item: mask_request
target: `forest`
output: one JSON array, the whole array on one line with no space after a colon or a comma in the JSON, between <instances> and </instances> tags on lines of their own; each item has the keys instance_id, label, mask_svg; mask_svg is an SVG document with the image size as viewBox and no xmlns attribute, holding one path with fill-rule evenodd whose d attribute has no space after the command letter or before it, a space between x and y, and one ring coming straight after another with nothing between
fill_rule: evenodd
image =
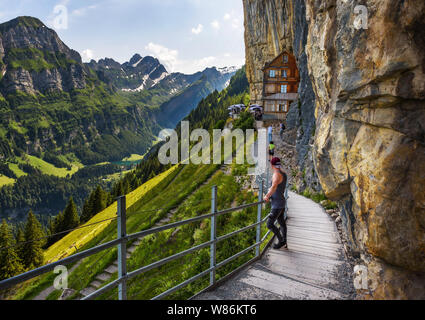
<instances>
[{"instance_id":1,"label":"forest","mask_svg":"<svg viewBox=\"0 0 425 320\"><path fill-rule=\"evenodd\" d=\"M162 142L152 147L138 166L115 183L109 190L103 189L100 185L92 186L83 183L83 178L92 177L95 184L97 176L113 172L117 169L115 165L93 166L85 167L69 178L62 178L41 174L36 168L33 175L20 177L14 185L0 188L0 204L5 203L8 207L12 204L24 205L31 208L41 196L50 195L46 198L53 203L56 198L61 197L66 205L63 211L58 210L56 214L47 218L37 217L30 208L24 223L9 225L3 218L0 239L1 256L0 265L0 280L44 264L42 251L65 236L72 230L82 225L114 202L117 197L131 192L152 178L170 169L171 165L162 165L158 160L157 154ZM190 122L192 128L203 128L209 130L216 128L223 128L228 118L228 109L229 105L249 102L248 85L245 74L245 68L241 68L231 80L229 87L221 92L215 91L202 100L197 107L184 119ZM242 128L253 126L253 120L247 112L236 122L234 126ZM20 243L31 243L31 247L25 250L21 250ZM6 166L0 166L0 170L7 170ZM81 209L75 204L81 202Z\"/></svg>"}]
</instances>

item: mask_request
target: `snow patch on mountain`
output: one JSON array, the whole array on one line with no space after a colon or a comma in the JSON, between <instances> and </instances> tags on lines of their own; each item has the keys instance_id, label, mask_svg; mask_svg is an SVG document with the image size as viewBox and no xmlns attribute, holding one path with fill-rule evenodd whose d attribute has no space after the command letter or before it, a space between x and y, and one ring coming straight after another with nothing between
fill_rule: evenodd
<instances>
[{"instance_id":1,"label":"snow patch on mountain","mask_svg":"<svg viewBox=\"0 0 425 320\"><path fill-rule=\"evenodd\" d=\"M152 81L155 83L151 86L153 87L155 86L169 75L169 73L167 72L163 72L160 76L160 77Z\"/></svg>"},{"instance_id":2,"label":"snow patch on mountain","mask_svg":"<svg viewBox=\"0 0 425 320\"><path fill-rule=\"evenodd\" d=\"M137 65L144 59L142 58L140 58L139 61L138 61L131 66L134 67L134 68L138 66Z\"/></svg>"}]
</instances>

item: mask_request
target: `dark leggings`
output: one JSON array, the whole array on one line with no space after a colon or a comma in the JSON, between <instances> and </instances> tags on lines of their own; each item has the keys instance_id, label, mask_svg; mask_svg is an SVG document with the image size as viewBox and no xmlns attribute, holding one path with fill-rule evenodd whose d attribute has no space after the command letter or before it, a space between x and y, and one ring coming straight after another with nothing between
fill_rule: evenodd
<instances>
[{"instance_id":1,"label":"dark leggings","mask_svg":"<svg viewBox=\"0 0 425 320\"><path fill-rule=\"evenodd\" d=\"M267 223L267 227L275 234L280 242L286 242L287 236L287 228L286 223L284 217L284 213L285 209L284 208L282 209L272 209L271 212L270 216ZM275 225L275 221L277 220L280 226L280 231Z\"/></svg>"}]
</instances>

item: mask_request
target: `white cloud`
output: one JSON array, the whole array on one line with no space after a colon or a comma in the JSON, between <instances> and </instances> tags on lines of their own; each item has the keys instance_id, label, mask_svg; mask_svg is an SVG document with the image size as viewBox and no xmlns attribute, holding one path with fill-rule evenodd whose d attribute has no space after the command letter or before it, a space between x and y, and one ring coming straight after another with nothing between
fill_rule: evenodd
<instances>
[{"instance_id":1,"label":"white cloud","mask_svg":"<svg viewBox=\"0 0 425 320\"><path fill-rule=\"evenodd\" d=\"M211 25L214 29L219 30L220 28L220 23L216 20L214 20L211 24Z\"/></svg>"},{"instance_id":2,"label":"white cloud","mask_svg":"<svg viewBox=\"0 0 425 320\"><path fill-rule=\"evenodd\" d=\"M232 20L232 28L239 30L242 30L243 29L243 25L240 19L238 18L236 18Z\"/></svg>"},{"instance_id":3,"label":"white cloud","mask_svg":"<svg viewBox=\"0 0 425 320\"><path fill-rule=\"evenodd\" d=\"M169 72L171 72L175 71L175 69L180 63L178 59L178 51L176 50L169 49L161 45L150 42L145 48L146 50L161 61L165 66Z\"/></svg>"},{"instance_id":4,"label":"white cloud","mask_svg":"<svg viewBox=\"0 0 425 320\"><path fill-rule=\"evenodd\" d=\"M204 69L207 67L209 67L213 66L214 62L217 60L216 57L210 56L209 57L205 57L198 60L196 60L193 62L194 66L198 67L199 70Z\"/></svg>"},{"instance_id":5,"label":"white cloud","mask_svg":"<svg viewBox=\"0 0 425 320\"><path fill-rule=\"evenodd\" d=\"M204 25L200 24L195 28L192 28L192 33L197 35L201 33L203 30L203 26Z\"/></svg>"},{"instance_id":6,"label":"white cloud","mask_svg":"<svg viewBox=\"0 0 425 320\"><path fill-rule=\"evenodd\" d=\"M159 59L169 72L183 72L189 74L204 70L205 68L215 66L219 60L213 56L209 56L198 59L179 59L179 54L178 50L170 49L162 45L150 42L145 48L146 51L153 56Z\"/></svg>"},{"instance_id":7,"label":"white cloud","mask_svg":"<svg viewBox=\"0 0 425 320\"><path fill-rule=\"evenodd\" d=\"M75 16L82 16L86 14L88 10L94 9L98 7L95 5L89 5L91 6L84 7L77 9L73 10L71 14Z\"/></svg>"},{"instance_id":8,"label":"white cloud","mask_svg":"<svg viewBox=\"0 0 425 320\"><path fill-rule=\"evenodd\" d=\"M93 50L89 49L86 49L82 51L82 57L83 61L89 61L94 58L94 54Z\"/></svg>"},{"instance_id":9,"label":"white cloud","mask_svg":"<svg viewBox=\"0 0 425 320\"><path fill-rule=\"evenodd\" d=\"M235 12L233 9L232 11L225 14L223 18L223 20L226 22L223 22L228 24L234 29L240 31L242 31L244 27L243 24L243 19L244 21L243 15L239 12Z\"/></svg>"}]
</instances>

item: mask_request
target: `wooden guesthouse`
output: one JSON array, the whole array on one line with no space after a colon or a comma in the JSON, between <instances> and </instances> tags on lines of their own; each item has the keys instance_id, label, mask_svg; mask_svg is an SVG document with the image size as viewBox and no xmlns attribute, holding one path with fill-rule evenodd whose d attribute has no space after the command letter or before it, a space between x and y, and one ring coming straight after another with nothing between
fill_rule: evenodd
<instances>
[{"instance_id":1,"label":"wooden guesthouse","mask_svg":"<svg viewBox=\"0 0 425 320\"><path fill-rule=\"evenodd\" d=\"M285 119L291 103L298 98L298 87L300 79L295 57L291 54L285 51L283 52L263 68L264 75L263 88L263 101L264 113L274 115L274 117L281 120Z\"/></svg>"}]
</instances>

